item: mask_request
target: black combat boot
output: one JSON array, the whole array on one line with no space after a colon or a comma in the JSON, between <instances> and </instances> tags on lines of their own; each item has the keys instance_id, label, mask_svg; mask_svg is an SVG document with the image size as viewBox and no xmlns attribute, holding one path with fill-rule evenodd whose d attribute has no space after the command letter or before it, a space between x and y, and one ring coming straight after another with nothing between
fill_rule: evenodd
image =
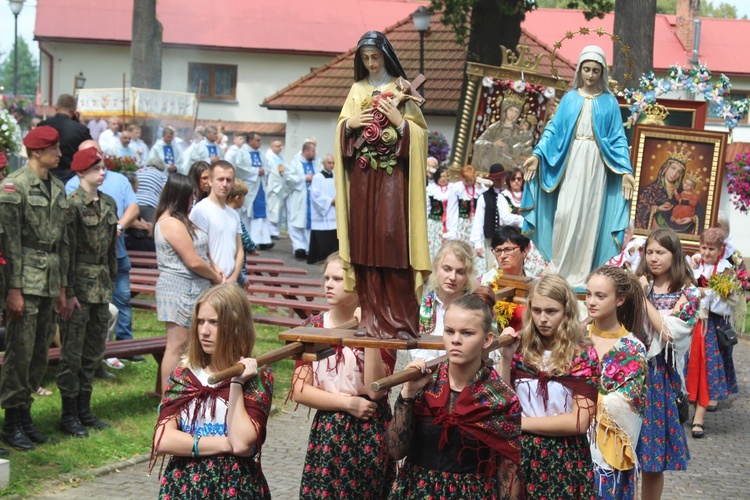
<instances>
[{"instance_id":1,"label":"black combat boot","mask_svg":"<svg viewBox=\"0 0 750 500\"><path fill-rule=\"evenodd\" d=\"M85 427L89 427L98 430L106 429L111 427L110 425L97 419L92 413L90 408L90 404L92 393L86 393L80 392L77 398L77 407L79 420Z\"/></svg>"},{"instance_id":2,"label":"black combat boot","mask_svg":"<svg viewBox=\"0 0 750 500\"><path fill-rule=\"evenodd\" d=\"M2 430L0 434L5 442L14 448L20 451L29 451L35 449L35 445L23 431L21 419L21 410L18 408L7 408L5 411L5 418Z\"/></svg>"},{"instance_id":3,"label":"black combat boot","mask_svg":"<svg viewBox=\"0 0 750 500\"><path fill-rule=\"evenodd\" d=\"M62 415L60 423L60 427L63 432L71 436L81 438L89 436L87 429L82 424L79 419L77 411L77 402L75 397L62 397Z\"/></svg>"},{"instance_id":4,"label":"black combat boot","mask_svg":"<svg viewBox=\"0 0 750 500\"><path fill-rule=\"evenodd\" d=\"M20 409L21 419L21 423L24 434L33 442L39 444L47 443L50 439L38 430L32 422L30 407L25 409Z\"/></svg>"}]
</instances>

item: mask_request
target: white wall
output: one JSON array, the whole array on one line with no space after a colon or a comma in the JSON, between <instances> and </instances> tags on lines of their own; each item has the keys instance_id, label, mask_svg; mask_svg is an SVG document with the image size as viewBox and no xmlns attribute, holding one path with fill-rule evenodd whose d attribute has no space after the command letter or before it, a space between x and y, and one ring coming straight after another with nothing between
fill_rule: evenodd
<instances>
[{"instance_id":1,"label":"white wall","mask_svg":"<svg viewBox=\"0 0 750 500\"><path fill-rule=\"evenodd\" d=\"M200 119L253 122L284 122L286 117L284 111L272 111L260 106L262 100L306 74L312 69L330 61L329 57L248 53L243 52L217 51L165 48L162 55L162 90L187 91L189 62L238 65L236 102L201 102L199 113ZM44 48L54 55L54 77L51 100L48 95L49 83L49 58L42 53L42 70L41 81L42 99L54 103L60 93L73 93L74 77L82 71L86 79L85 88L118 88L122 86L122 76L124 71L127 85L138 86L138 82L130 82L130 47L95 44L63 43L43 43Z\"/></svg>"}]
</instances>

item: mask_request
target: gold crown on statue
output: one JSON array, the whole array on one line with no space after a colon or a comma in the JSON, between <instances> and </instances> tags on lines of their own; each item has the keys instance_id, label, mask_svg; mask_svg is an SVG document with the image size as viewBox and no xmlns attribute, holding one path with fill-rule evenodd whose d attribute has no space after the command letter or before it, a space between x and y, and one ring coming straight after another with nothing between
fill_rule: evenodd
<instances>
[{"instance_id":1,"label":"gold crown on statue","mask_svg":"<svg viewBox=\"0 0 750 500\"><path fill-rule=\"evenodd\" d=\"M508 104L515 104L522 108L526 102L526 98L522 95L517 93L512 89L507 89L502 93L504 94L503 103L504 105L507 101Z\"/></svg>"},{"instance_id":2,"label":"gold crown on statue","mask_svg":"<svg viewBox=\"0 0 750 500\"><path fill-rule=\"evenodd\" d=\"M674 146L668 150L669 158L677 161L685 165L690 161L694 159L693 154L689 150L687 143L679 143Z\"/></svg>"},{"instance_id":3,"label":"gold crown on statue","mask_svg":"<svg viewBox=\"0 0 750 500\"><path fill-rule=\"evenodd\" d=\"M669 116L669 112L667 108L662 105L658 104L651 104L646 106L643 112L646 118L645 118L644 122L653 123L664 124L664 120Z\"/></svg>"},{"instance_id":4,"label":"gold crown on statue","mask_svg":"<svg viewBox=\"0 0 750 500\"><path fill-rule=\"evenodd\" d=\"M693 182L694 186L698 186L703 180L696 172L691 171L687 171L686 175L685 173L685 178L691 180L689 181Z\"/></svg>"}]
</instances>

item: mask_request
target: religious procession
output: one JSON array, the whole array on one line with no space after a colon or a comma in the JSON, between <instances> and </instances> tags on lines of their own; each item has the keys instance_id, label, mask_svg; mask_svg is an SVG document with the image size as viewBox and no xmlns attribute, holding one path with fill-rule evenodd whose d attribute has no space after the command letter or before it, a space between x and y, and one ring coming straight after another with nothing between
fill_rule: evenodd
<instances>
[{"instance_id":1,"label":"religious procession","mask_svg":"<svg viewBox=\"0 0 750 500\"><path fill-rule=\"evenodd\" d=\"M196 498L580 499L743 498L746 492L734 457L746 457L742 428L747 423L747 266L750 189L750 85L742 92L750 64L717 55L716 38L750 29L750 21L705 14L699 0L677 0L671 12L658 0L638 0L653 23L650 37L628 33L628 23L644 15L630 7L591 13L550 2L507 10L506 1L325 1L345 14L374 9L367 19L320 21L342 39L314 42L274 27L299 1L263 2L271 29L243 39L211 31L185 34L174 28L190 15L229 20L193 2L134 0L115 33L96 32L88 54L75 25L61 26L61 15L96 21L105 9L74 0L65 9L38 1L32 32L41 52L35 105L14 87L0 106L0 304L2 311L0 492L36 498ZM496 35L497 48L474 55L473 37L496 30L498 20L519 25L516 35ZM237 16L251 16L251 6L234 2ZM16 20L25 2L10 0Z\"/></svg>"}]
</instances>

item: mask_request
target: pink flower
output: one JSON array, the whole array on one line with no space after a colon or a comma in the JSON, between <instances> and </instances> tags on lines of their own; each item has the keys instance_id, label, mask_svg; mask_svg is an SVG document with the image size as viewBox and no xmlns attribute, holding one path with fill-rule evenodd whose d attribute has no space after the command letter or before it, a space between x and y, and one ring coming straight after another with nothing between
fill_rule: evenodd
<instances>
[{"instance_id":1,"label":"pink flower","mask_svg":"<svg viewBox=\"0 0 750 500\"><path fill-rule=\"evenodd\" d=\"M380 154L382 155L386 155L390 153L391 152L391 148L387 145L382 142L378 142L375 146L376 151Z\"/></svg>"},{"instance_id":2,"label":"pink flower","mask_svg":"<svg viewBox=\"0 0 750 500\"><path fill-rule=\"evenodd\" d=\"M363 137L367 143L372 144L376 144L379 140L382 133L382 128L376 123L372 122L363 130Z\"/></svg>"},{"instance_id":3,"label":"pink flower","mask_svg":"<svg viewBox=\"0 0 750 500\"><path fill-rule=\"evenodd\" d=\"M230 487L228 491L229 496L232 497L236 496L237 492L237 491L234 487Z\"/></svg>"},{"instance_id":4,"label":"pink flower","mask_svg":"<svg viewBox=\"0 0 750 500\"><path fill-rule=\"evenodd\" d=\"M370 167L370 162L368 158L364 156L359 156L356 161L356 165L360 168L365 170L369 165Z\"/></svg>"}]
</instances>

